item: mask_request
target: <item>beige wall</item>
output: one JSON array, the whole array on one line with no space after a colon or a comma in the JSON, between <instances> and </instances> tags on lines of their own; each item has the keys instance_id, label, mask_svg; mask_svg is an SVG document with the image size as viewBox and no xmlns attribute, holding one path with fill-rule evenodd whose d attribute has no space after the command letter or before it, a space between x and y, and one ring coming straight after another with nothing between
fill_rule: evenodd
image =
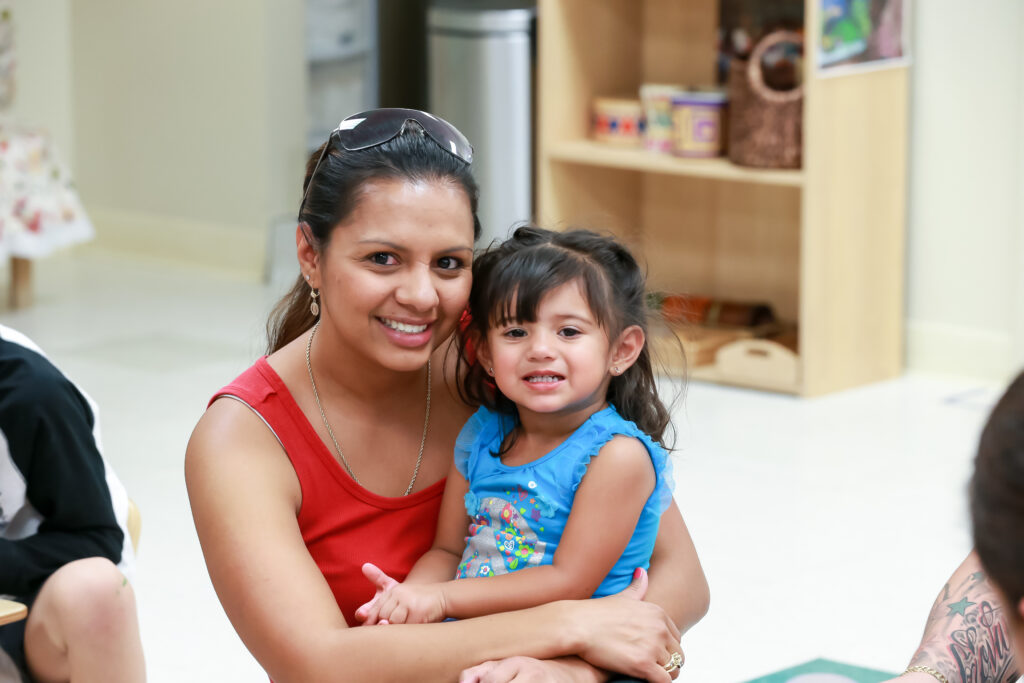
<instances>
[{"instance_id":1,"label":"beige wall","mask_svg":"<svg viewBox=\"0 0 1024 683\"><path fill-rule=\"evenodd\" d=\"M908 248L908 365L912 368L981 375L1004 379L1024 362L1024 185L1024 140L1020 128L1024 117L1024 4L1017 0L989 0L981 5L951 0L930 0L913 4L914 50L910 151L910 206Z\"/></svg>"},{"instance_id":2,"label":"beige wall","mask_svg":"<svg viewBox=\"0 0 1024 683\"><path fill-rule=\"evenodd\" d=\"M75 160L78 185L102 241L117 247L159 253L255 273L262 270L267 231L274 217L293 211L298 199L305 142L303 3L280 0L180 0L93 0L71 4Z\"/></svg>"},{"instance_id":3,"label":"beige wall","mask_svg":"<svg viewBox=\"0 0 1024 683\"><path fill-rule=\"evenodd\" d=\"M70 0L13 0L11 7L15 25L15 46L17 58L16 77L17 81L15 98L10 114L19 123L47 130L53 139L59 157L74 171L73 116L71 58L71 17Z\"/></svg>"}]
</instances>

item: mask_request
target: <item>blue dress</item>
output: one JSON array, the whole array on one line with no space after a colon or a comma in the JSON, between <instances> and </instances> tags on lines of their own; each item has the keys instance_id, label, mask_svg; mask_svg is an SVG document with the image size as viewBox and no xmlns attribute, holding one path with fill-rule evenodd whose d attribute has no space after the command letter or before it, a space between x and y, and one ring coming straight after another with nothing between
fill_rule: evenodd
<instances>
[{"instance_id":1,"label":"blue dress","mask_svg":"<svg viewBox=\"0 0 1024 683\"><path fill-rule=\"evenodd\" d=\"M458 436L455 449L455 463L458 470L469 482L469 491L465 497L466 510L472 521L457 578L490 576L551 563L567 521L576 491L593 456L617 434L632 436L642 442L650 455L657 477L655 489L645 504L636 528L625 550L592 597L599 597L619 592L629 584L636 567L648 568L661 514L672 500L671 463L667 452L632 422L621 417L612 405L593 414L564 442L535 461L517 466L506 466L495 454L514 425L514 418L482 407L471 417Z\"/></svg>"}]
</instances>

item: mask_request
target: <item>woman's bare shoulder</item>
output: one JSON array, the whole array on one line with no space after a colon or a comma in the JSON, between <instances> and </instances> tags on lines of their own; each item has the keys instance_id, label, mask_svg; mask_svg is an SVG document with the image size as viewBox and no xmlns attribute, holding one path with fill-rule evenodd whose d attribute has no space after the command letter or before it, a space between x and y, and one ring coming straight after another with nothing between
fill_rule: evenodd
<instances>
[{"instance_id":1,"label":"woman's bare shoulder","mask_svg":"<svg viewBox=\"0 0 1024 683\"><path fill-rule=\"evenodd\" d=\"M222 396L213 402L199 420L188 442L185 458L185 475L190 491L203 490L209 485L226 487L244 473L246 485L262 488L262 494L284 495L295 501L296 509L300 499L298 480L283 447L265 421L251 407L229 396Z\"/></svg>"}]
</instances>

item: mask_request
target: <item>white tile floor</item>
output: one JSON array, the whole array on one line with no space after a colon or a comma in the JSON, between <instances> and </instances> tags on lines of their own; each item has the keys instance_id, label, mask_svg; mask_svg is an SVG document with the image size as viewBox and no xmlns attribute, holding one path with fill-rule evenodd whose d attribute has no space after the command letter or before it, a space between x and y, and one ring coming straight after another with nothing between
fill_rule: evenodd
<instances>
[{"instance_id":1,"label":"white tile floor","mask_svg":"<svg viewBox=\"0 0 1024 683\"><path fill-rule=\"evenodd\" d=\"M1000 388L988 382L910 374L900 379L810 401L693 382L676 414L680 451L676 459L677 498L697 545L712 587L711 613L683 640L688 660L681 681L735 683L819 656L899 672L912 651L935 593L969 548L963 491L977 434ZM136 583L142 631L151 681L266 681L228 624L210 585L192 524L182 473L184 445L209 396L262 353L262 324L276 293L269 288L220 273L86 248L39 262L36 274L37 304L18 313L0 309L0 321L32 336L101 405L106 454L142 510L143 526Z\"/></svg>"}]
</instances>

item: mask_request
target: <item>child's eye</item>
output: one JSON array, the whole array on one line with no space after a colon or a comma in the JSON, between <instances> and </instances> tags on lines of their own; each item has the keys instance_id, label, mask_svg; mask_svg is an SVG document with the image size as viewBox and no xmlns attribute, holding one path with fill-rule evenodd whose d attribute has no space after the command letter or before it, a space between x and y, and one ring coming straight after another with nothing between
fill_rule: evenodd
<instances>
[{"instance_id":1,"label":"child's eye","mask_svg":"<svg viewBox=\"0 0 1024 683\"><path fill-rule=\"evenodd\" d=\"M526 336L526 331L521 328L510 328L504 332L504 336L514 338L521 338Z\"/></svg>"},{"instance_id":2,"label":"child's eye","mask_svg":"<svg viewBox=\"0 0 1024 683\"><path fill-rule=\"evenodd\" d=\"M465 265L462 259L452 256L445 256L438 259L437 266L443 270L456 270L460 269Z\"/></svg>"},{"instance_id":3,"label":"child's eye","mask_svg":"<svg viewBox=\"0 0 1024 683\"><path fill-rule=\"evenodd\" d=\"M383 266L388 265L394 265L397 261L393 254L385 252L378 252L371 254L367 259L374 264Z\"/></svg>"},{"instance_id":4,"label":"child's eye","mask_svg":"<svg viewBox=\"0 0 1024 683\"><path fill-rule=\"evenodd\" d=\"M571 338L583 334L579 329L568 327L570 328L563 328L560 332L563 336Z\"/></svg>"}]
</instances>

